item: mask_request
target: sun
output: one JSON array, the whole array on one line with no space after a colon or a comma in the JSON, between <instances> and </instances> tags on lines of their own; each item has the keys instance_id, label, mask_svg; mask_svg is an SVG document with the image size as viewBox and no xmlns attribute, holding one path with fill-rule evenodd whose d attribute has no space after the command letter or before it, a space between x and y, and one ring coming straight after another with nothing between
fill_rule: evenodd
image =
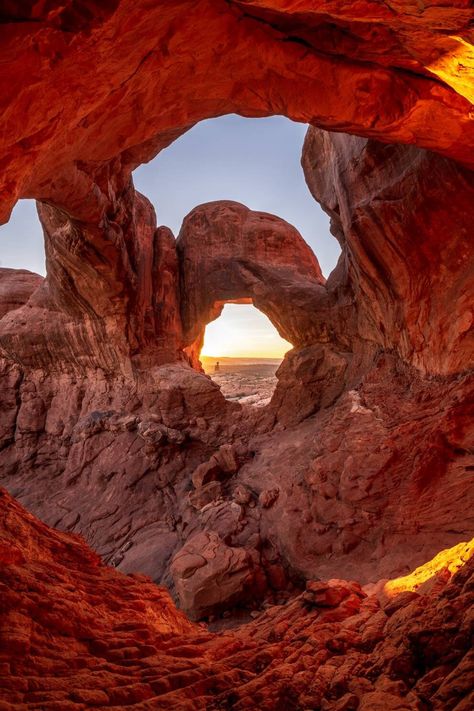
<instances>
[{"instance_id":1,"label":"sun","mask_svg":"<svg viewBox=\"0 0 474 711\"><path fill-rule=\"evenodd\" d=\"M204 342L201 355L209 357L258 358L269 358L276 359L283 358L284 354L292 348L291 344L279 336L275 328L266 316L251 305L233 304L226 304L221 316L206 327Z\"/></svg>"}]
</instances>

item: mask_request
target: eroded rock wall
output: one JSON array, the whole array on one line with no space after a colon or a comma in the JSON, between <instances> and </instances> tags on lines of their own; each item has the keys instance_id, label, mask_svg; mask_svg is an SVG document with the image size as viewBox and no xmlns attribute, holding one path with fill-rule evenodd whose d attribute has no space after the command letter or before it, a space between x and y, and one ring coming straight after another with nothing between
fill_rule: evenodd
<instances>
[{"instance_id":1,"label":"eroded rock wall","mask_svg":"<svg viewBox=\"0 0 474 711\"><path fill-rule=\"evenodd\" d=\"M131 182L122 190L115 194L111 185L109 210L97 224L74 219L64 211L40 202L38 210L45 237L47 276L40 288L33 291L23 308L9 311L2 319L0 345L9 358L31 368L46 368L49 372L74 371L80 374L86 369L100 369L129 376L134 369L178 360L182 337L179 307L178 267L173 235L165 228L157 229L154 209L147 199L135 191ZM16 274L15 285L20 283L20 274Z\"/></svg>"},{"instance_id":2,"label":"eroded rock wall","mask_svg":"<svg viewBox=\"0 0 474 711\"><path fill-rule=\"evenodd\" d=\"M415 3L325 3L188 1L156 5L128 0L90 3L46 3L24 10L8 2L2 27L2 215L7 217L17 197L37 197L47 248L48 278L2 273L0 337L2 388L0 463L3 483L45 521L85 535L97 551L125 570L142 570L179 591L190 614L209 615L243 598L281 601L311 577L351 570L363 581L398 573L472 534L472 239L473 137L469 77L472 8L462 1L449 5ZM312 124L303 159L308 185L330 215L344 253L327 284L294 230L279 219L223 204L197 208L184 224L179 251L168 228L158 227L151 204L133 189L131 170L163 149L198 120L231 112L257 117L277 113ZM194 368L202 325L215 313L234 277L234 298L253 298L296 346L283 363L273 401L260 413L227 402L212 382ZM219 298L209 303L198 280L212 275L192 242L195 231L214 248L202 252L223 271L212 283ZM227 590L222 599L201 599L205 588ZM259 234L279 249L252 249ZM364 139L322 131L351 131Z\"/></svg>"},{"instance_id":3,"label":"eroded rock wall","mask_svg":"<svg viewBox=\"0 0 474 711\"><path fill-rule=\"evenodd\" d=\"M322 131L310 127L305 141L302 162L309 189L332 218L332 229L344 249L340 264L327 287L332 291L347 282L357 304L358 333L366 340L378 342L385 349L396 349L402 358L429 375L462 372L472 366L474 349L474 313L472 308L474 247L472 219L474 199L474 173L431 152L412 147L385 145L375 141Z\"/></svg>"}]
</instances>

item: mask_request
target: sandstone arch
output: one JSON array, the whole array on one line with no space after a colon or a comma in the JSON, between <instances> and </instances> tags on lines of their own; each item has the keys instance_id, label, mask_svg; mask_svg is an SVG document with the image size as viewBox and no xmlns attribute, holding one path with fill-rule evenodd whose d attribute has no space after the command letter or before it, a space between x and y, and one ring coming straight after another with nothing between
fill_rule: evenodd
<instances>
[{"instance_id":1,"label":"sandstone arch","mask_svg":"<svg viewBox=\"0 0 474 711\"><path fill-rule=\"evenodd\" d=\"M473 132L461 54L472 39L472 10L463 3L422 8L420 3L305 3L203 1L156 4L119 0L105 4L46 3L30 13L12 13L2 31L3 90L3 217L18 196L37 197L46 240L48 271L46 280L26 286L17 274L7 291L0 326L2 409L0 416L0 461L4 483L49 523L83 533L99 552L128 571L137 567L169 583L169 559L199 527L218 528L236 546L247 547L258 571L270 580L270 561L256 542L264 540L278 563L306 576L350 574L368 580L397 573L472 534L472 292ZM134 190L130 172L200 119L233 111L254 117L277 113L312 123L303 158L308 184L333 219L333 230L344 247L339 266L324 285L315 273L304 308L280 321L289 304L272 305L273 294L263 296L266 308L299 346L286 361L272 408L265 421L244 421L240 411L226 403L209 380L185 364L182 350L200 337L198 325L212 306L180 287L175 237L157 223L151 204ZM227 514L235 501L228 481L212 481L205 491L191 489L193 472L235 446L235 467L225 471L250 490L259 517L250 510L247 525ZM219 511L200 511L217 497L226 498ZM275 427L284 432L284 449L276 447ZM361 138L325 132L323 128L360 134Z\"/></svg>"},{"instance_id":2,"label":"sandstone arch","mask_svg":"<svg viewBox=\"0 0 474 711\"><path fill-rule=\"evenodd\" d=\"M82 14L71 2L57 8L5 11L3 62L4 177L2 219L6 218L16 198L25 196L48 200L82 220L99 222L105 213L113 212L114 196L122 194L132 168L150 158L198 120L231 112L254 116L282 113L296 120L395 142L413 143L439 151L473 166L472 111L464 95L470 86L463 79L472 32L468 25L473 13L467 6L414 8L407 13L402 3L385 6L372 2L364 11L333 2L301 4L270 2L226 2L218 0L172 3L154 8L131 0L116 1L106 4L90 2Z\"/></svg>"},{"instance_id":3,"label":"sandstone arch","mask_svg":"<svg viewBox=\"0 0 474 711\"><path fill-rule=\"evenodd\" d=\"M267 315L281 336L298 347L321 339L328 328L322 322L322 312L327 301L323 277L316 257L295 228L276 216L250 210L242 204L230 201L219 201L198 206L185 218L176 244L180 268L181 306L184 345L193 353L199 354L206 324L219 316L226 302L248 300Z\"/></svg>"},{"instance_id":4,"label":"sandstone arch","mask_svg":"<svg viewBox=\"0 0 474 711\"><path fill-rule=\"evenodd\" d=\"M280 112L294 119L395 142L418 143L473 166L472 119L463 62L467 62L472 12L461 4L452 8L435 6L408 12L399 3L385 7L370 2L367 12L330 2L318 6L275 2L217 2L167 4L166 8L143 9L140 3L123 0L96 7L93 1L81 10L69 3L53 11L49 6L29 11L6 10L4 80L16 88L1 94L8 105L4 112L4 215L19 195L40 198L47 241L49 272L47 284L33 304L51 317L55 302L61 303L61 332L72 327L79 361L115 370L127 362L126 371L175 358L180 342L179 307L172 275L175 266L172 245L162 231L157 238L152 207L134 191L129 173L200 119L233 111L256 117ZM429 341L402 327L404 354L422 368L437 372L441 365L417 353ZM157 284L151 265L161 258L167 260L169 298L157 298L164 285ZM48 362L73 358L69 339L50 338L57 346ZM392 339L380 333L380 324L392 314L371 315L370 335L392 348ZM27 322L18 319L5 329L4 346L13 356L20 343L7 335ZM461 305L459 331L464 334L470 315ZM365 276L352 258L351 280L355 282ZM348 288L361 296L374 290L356 283ZM27 101L29 109L23 122L14 119ZM56 92L61 91L61 114L54 110ZM130 26L141 36L141 43L131 42ZM101 66L100 75L90 79L91 67ZM200 36L199 49L194 50L195 37ZM106 339L110 346L105 353L101 345ZM462 186L472 181L467 172Z\"/></svg>"}]
</instances>

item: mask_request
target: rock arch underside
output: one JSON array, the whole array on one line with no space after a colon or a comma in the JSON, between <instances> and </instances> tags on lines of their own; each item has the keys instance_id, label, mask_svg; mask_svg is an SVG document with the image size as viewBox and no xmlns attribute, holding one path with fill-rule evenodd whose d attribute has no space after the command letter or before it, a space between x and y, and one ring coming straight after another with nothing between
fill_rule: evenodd
<instances>
[{"instance_id":1,"label":"rock arch underside","mask_svg":"<svg viewBox=\"0 0 474 711\"><path fill-rule=\"evenodd\" d=\"M474 206L473 8L471 2L232 0L148 2L141 0L75 0L2 4L0 35L2 127L1 216L5 222L18 198L35 198L44 233L48 276L0 268L0 632L0 709L277 709L467 711L474 707L472 538L474 534L473 240ZM251 118L279 114L310 124L301 157L309 190L331 218L331 230L343 249L337 267L327 280L296 229L281 219L226 200L198 206L187 216L177 237L158 221L149 200L135 191L131 173L200 120L234 112ZM293 345L280 367L271 404L259 410L229 402L199 367L199 350L205 325L219 314L225 301L251 300Z\"/></svg>"}]
</instances>

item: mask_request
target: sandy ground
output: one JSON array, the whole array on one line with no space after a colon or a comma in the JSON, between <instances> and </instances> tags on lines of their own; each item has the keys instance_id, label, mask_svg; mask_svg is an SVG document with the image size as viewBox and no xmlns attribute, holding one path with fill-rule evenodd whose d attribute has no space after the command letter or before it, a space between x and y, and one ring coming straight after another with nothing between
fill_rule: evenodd
<instances>
[{"instance_id":1,"label":"sandy ground","mask_svg":"<svg viewBox=\"0 0 474 711\"><path fill-rule=\"evenodd\" d=\"M271 398L277 382L275 375L281 361L266 359L255 361L245 358L225 358L219 359L219 371L215 370L216 359L203 357L202 361L205 372L219 385L225 397L230 400L259 407L267 405Z\"/></svg>"}]
</instances>

